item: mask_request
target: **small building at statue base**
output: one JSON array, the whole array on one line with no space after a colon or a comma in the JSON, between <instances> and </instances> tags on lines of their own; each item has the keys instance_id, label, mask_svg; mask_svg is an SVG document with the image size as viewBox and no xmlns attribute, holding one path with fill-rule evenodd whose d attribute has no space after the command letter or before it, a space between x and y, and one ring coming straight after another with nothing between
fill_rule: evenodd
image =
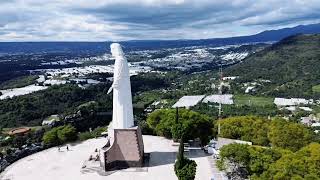
<instances>
[{"instance_id":1,"label":"small building at statue base","mask_svg":"<svg viewBox=\"0 0 320 180\"><path fill-rule=\"evenodd\" d=\"M142 167L144 162L144 148L141 130L138 126L130 128L124 129L114 129L113 140L109 139L106 146L102 148L102 151L100 151L100 159L101 167L106 171L117 169L122 169L132 167Z\"/></svg>"}]
</instances>

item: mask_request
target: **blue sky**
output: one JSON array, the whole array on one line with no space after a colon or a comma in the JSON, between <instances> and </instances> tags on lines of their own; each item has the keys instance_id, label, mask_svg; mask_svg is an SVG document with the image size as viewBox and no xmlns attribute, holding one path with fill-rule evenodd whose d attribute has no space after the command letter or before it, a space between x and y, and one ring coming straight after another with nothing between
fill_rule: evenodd
<instances>
[{"instance_id":1,"label":"blue sky","mask_svg":"<svg viewBox=\"0 0 320 180\"><path fill-rule=\"evenodd\" d=\"M254 34L266 30L320 22L320 0L0 0L0 41L90 41L152 39L198 39L235 36Z\"/></svg>"}]
</instances>

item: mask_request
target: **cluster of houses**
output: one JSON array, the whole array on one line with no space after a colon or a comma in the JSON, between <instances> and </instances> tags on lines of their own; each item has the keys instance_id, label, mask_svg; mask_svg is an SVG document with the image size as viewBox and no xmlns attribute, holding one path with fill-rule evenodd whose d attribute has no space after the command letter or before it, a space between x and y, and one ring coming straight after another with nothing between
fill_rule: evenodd
<instances>
[{"instance_id":1,"label":"cluster of houses","mask_svg":"<svg viewBox=\"0 0 320 180\"><path fill-rule=\"evenodd\" d=\"M320 118L319 118L315 115L311 114L311 115L305 117L301 117L301 121L300 121L301 123L314 129L315 129L314 131L315 133L319 133L320 131Z\"/></svg>"},{"instance_id":2,"label":"cluster of houses","mask_svg":"<svg viewBox=\"0 0 320 180\"><path fill-rule=\"evenodd\" d=\"M294 98L275 98L274 103L275 104L276 104L279 109L284 109L294 112L298 110L302 110L310 113L314 110L308 106L320 103L319 102L312 99ZM300 122L305 125L310 127L314 128L316 133L319 133L320 127L320 118L313 114L308 115L310 116L301 117Z\"/></svg>"}]
</instances>

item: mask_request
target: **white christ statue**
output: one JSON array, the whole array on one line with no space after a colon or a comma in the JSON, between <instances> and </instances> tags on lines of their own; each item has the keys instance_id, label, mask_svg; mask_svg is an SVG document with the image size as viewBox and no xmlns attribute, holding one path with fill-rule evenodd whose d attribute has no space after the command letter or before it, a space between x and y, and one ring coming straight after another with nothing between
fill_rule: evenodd
<instances>
[{"instance_id":1,"label":"white christ statue","mask_svg":"<svg viewBox=\"0 0 320 180\"><path fill-rule=\"evenodd\" d=\"M108 92L109 93L113 90L113 106L112 129L123 129L130 128L134 126L133 114L132 99L131 91L130 78L128 63L125 57L120 44L116 43L112 43L110 46L112 56L115 58L114 73L113 83L111 87Z\"/></svg>"}]
</instances>

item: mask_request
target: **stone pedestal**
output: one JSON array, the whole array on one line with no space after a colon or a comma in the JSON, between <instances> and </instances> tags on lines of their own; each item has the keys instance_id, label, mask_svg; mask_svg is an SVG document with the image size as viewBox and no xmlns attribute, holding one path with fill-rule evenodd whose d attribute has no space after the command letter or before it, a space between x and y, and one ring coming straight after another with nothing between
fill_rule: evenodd
<instances>
[{"instance_id":1,"label":"stone pedestal","mask_svg":"<svg viewBox=\"0 0 320 180\"><path fill-rule=\"evenodd\" d=\"M131 167L143 167L144 148L141 130L138 126L130 128L122 129L113 129L114 132L113 137L108 143L102 150L100 154L101 160L101 165L106 171L116 169L121 169Z\"/></svg>"}]
</instances>

